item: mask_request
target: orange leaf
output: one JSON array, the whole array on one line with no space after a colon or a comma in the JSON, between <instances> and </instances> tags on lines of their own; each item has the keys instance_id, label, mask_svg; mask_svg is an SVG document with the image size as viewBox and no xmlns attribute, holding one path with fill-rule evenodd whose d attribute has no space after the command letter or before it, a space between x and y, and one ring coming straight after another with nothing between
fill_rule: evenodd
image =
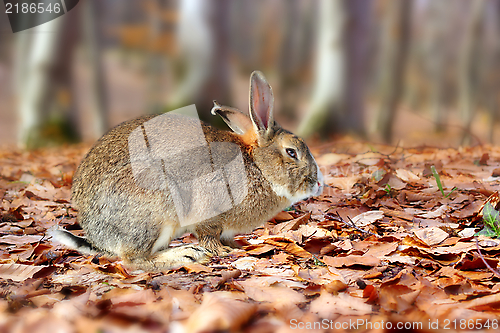
<instances>
[{"instance_id":1,"label":"orange leaf","mask_svg":"<svg viewBox=\"0 0 500 333\"><path fill-rule=\"evenodd\" d=\"M0 278L5 279L10 279L17 282L25 280L32 277L36 273L46 266L34 266L30 265L12 264L0 264Z\"/></svg>"},{"instance_id":2,"label":"orange leaf","mask_svg":"<svg viewBox=\"0 0 500 333\"><path fill-rule=\"evenodd\" d=\"M343 266L347 267L356 265L371 266L378 266L381 260L373 256L367 255L362 256L356 255L350 255L346 257L338 257L324 256L322 260L327 265L335 267L343 267Z\"/></svg>"},{"instance_id":3,"label":"orange leaf","mask_svg":"<svg viewBox=\"0 0 500 333\"><path fill-rule=\"evenodd\" d=\"M267 244L269 244L281 249L295 256L303 258L311 258L312 254L302 248L295 243L287 243L283 242L275 241L272 239L267 239L263 241Z\"/></svg>"},{"instance_id":4,"label":"orange leaf","mask_svg":"<svg viewBox=\"0 0 500 333\"><path fill-rule=\"evenodd\" d=\"M185 327L187 333L222 331L228 331L233 332L240 331L241 327L249 320L256 311L257 307L255 304L249 304L233 299L218 297L207 292L204 296L203 302L189 318Z\"/></svg>"}]
</instances>

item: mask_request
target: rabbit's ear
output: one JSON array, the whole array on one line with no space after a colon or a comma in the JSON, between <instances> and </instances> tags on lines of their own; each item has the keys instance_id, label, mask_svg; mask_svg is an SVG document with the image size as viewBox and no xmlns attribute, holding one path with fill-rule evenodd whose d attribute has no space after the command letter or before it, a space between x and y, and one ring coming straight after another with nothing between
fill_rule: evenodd
<instances>
[{"instance_id":1,"label":"rabbit's ear","mask_svg":"<svg viewBox=\"0 0 500 333\"><path fill-rule=\"evenodd\" d=\"M260 135L264 135L268 134L274 125L273 111L274 103L274 98L271 86L268 83L263 74L259 71L255 71L251 74L250 83L250 114L252 121Z\"/></svg>"},{"instance_id":2,"label":"rabbit's ear","mask_svg":"<svg viewBox=\"0 0 500 333\"><path fill-rule=\"evenodd\" d=\"M234 132L238 134L242 135L253 129L253 126L250 118L239 110L235 108L220 105L217 101L214 100L214 105L211 111L212 115L218 114Z\"/></svg>"}]
</instances>

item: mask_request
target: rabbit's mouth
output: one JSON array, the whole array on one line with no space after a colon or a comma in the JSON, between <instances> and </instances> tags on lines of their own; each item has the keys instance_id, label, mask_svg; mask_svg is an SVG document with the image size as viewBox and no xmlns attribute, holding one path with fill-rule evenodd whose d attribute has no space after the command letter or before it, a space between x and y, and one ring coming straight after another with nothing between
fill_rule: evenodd
<instances>
[{"instance_id":1,"label":"rabbit's mouth","mask_svg":"<svg viewBox=\"0 0 500 333\"><path fill-rule=\"evenodd\" d=\"M312 191L311 197L312 195L312 197L321 195L323 191L324 187L324 177L319 168L318 166L317 168L317 180L313 181L314 185Z\"/></svg>"},{"instance_id":2,"label":"rabbit's mouth","mask_svg":"<svg viewBox=\"0 0 500 333\"><path fill-rule=\"evenodd\" d=\"M324 187L324 178L322 174L319 170L319 167L318 169L318 179L316 182L316 183L313 188L313 195L311 196L318 196L322 194Z\"/></svg>"}]
</instances>

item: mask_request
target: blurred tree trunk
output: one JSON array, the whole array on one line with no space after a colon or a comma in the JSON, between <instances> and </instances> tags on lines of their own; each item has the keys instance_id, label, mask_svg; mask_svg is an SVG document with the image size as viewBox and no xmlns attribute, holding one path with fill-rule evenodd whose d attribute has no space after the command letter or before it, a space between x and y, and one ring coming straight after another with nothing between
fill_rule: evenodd
<instances>
[{"instance_id":1,"label":"blurred tree trunk","mask_svg":"<svg viewBox=\"0 0 500 333\"><path fill-rule=\"evenodd\" d=\"M277 66L279 70L279 82L281 109L280 107L281 114L290 119L295 119L297 109L301 96L298 92L302 84L306 81L307 75L311 69L310 66L312 51L312 47L314 42L313 38L309 38L312 34L311 30L313 27L313 18L315 9L315 3L306 3L300 0L288 0L284 7L283 35L281 41L280 53L277 60Z\"/></svg>"},{"instance_id":2,"label":"blurred tree trunk","mask_svg":"<svg viewBox=\"0 0 500 333\"><path fill-rule=\"evenodd\" d=\"M383 23L380 47L379 71L380 75L379 91L380 105L376 119L376 130L385 142L391 142L393 135L393 126L399 101L401 96L403 85L404 71L410 35L411 0L402 0L400 1L384 1L386 15Z\"/></svg>"},{"instance_id":3,"label":"blurred tree trunk","mask_svg":"<svg viewBox=\"0 0 500 333\"><path fill-rule=\"evenodd\" d=\"M147 61L148 83L148 112L152 114L157 114L163 111L162 98L161 81L163 74L163 62L164 58L159 49L160 46L158 42L162 32L162 26L161 17L163 10L163 1L159 0L148 0L148 23L149 33Z\"/></svg>"},{"instance_id":4,"label":"blurred tree trunk","mask_svg":"<svg viewBox=\"0 0 500 333\"><path fill-rule=\"evenodd\" d=\"M195 103L200 116L204 120L210 120L210 110L213 105L212 101L215 99L224 104L230 104L229 95L229 56L228 47L229 25L228 15L230 0L187 0L180 3L180 14L178 32L178 40L182 64L184 71L177 88L168 105L169 110Z\"/></svg>"},{"instance_id":5,"label":"blurred tree trunk","mask_svg":"<svg viewBox=\"0 0 500 333\"><path fill-rule=\"evenodd\" d=\"M30 149L50 145L55 145L78 140L76 109L75 98L72 94L72 73L71 66L76 43L79 37L80 19L78 10L72 10L63 16L33 28L28 31L18 32L18 57L15 71L19 116L18 146Z\"/></svg>"},{"instance_id":6,"label":"blurred tree trunk","mask_svg":"<svg viewBox=\"0 0 500 333\"><path fill-rule=\"evenodd\" d=\"M309 109L298 130L299 136L308 137L318 132L322 137L337 132L349 132L364 133L364 92L365 74L366 41L371 4L371 0L352 0L348 1L336 0L320 0L319 7L317 54L313 94Z\"/></svg>"},{"instance_id":7,"label":"blurred tree trunk","mask_svg":"<svg viewBox=\"0 0 500 333\"><path fill-rule=\"evenodd\" d=\"M19 54L18 64L16 68L19 72L16 76L18 83L19 118L18 145L22 148L33 148L40 139L42 125L47 115L43 112L47 106L47 101L51 88L50 76L56 60L57 46L60 35L63 18L58 18L36 27L27 32L19 32L17 36L18 40L18 51L23 52ZM35 34L33 29L40 32ZM30 48L27 43L31 44Z\"/></svg>"},{"instance_id":8,"label":"blurred tree trunk","mask_svg":"<svg viewBox=\"0 0 500 333\"><path fill-rule=\"evenodd\" d=\"M179 49L179 66L176 67L182 69L179 78L174 82L176 86L172 97L170 98L168 108L169 110L185 106L189 104L195 103L196 96L200 94L210 74L210 67L214 52L214 39L209 20L209 1L203 0L187 0L179 2L179 18L177 30L177 41Z\"/></svg>"},{"instance_id":9,"label":"blurred tree trunk","mask_svg":"<svg viewBox=\"0 0 500 333\"><path fill-rule=\"evenodd\" d=\"M435 131L439 132L444 130L445 122L446 122L443 104L444 98L444 90L446 61L446 27L449 23L446 15L449 10L450 4L444 0L434 0L428 4L428 24L424 25L425 33L424 48L426 53L427 71L429 75L430 92L430 107L431 113L435 126Z\"/></svg>"},{"instance_id":10,"label":"blurred tree trunk","mask_svg":"<svg viewBox=\"0 0 500 333\"><path fill-rule=\"evenodd\" d=\"M93 135L96 140L107 131L109 126L108 119L108 111L106 87L104 79L104 73L102 63L103 54L102 51L102 42L100 34L100 30L98 25L99 21L97 18L100 14L99 5L95 0L86 0L83 4L83 19L82 21L86 45L88 52L88 57L92 80L91 86L93 101L91 109L93 121L92 120Z\"/></svg>"},{"instance_id":11,"label":"blurred tree trunk","mask_svg":"<svg viewBox=\"0 0 500 333\"><path fill-rule=\"evenodd\" d=\"M211 60L209 65L211 69L208 76L203 89L196 99L196 105L201 117L211 122L216 121L220 121L219 117L215 118L209 113L213 105L213 100L216 100L226 105L232 105L229 85L230 65L229 35L230 33L229 16L231 0L211 0L209 7L211 9L209 13L209 22L213 37L213 51Z\"/></svg>"},{"instance_id":12,"label":"blurred tree trunk","mask_svg":"<svg viewBox=\"0 0 500 333\"><path fill-rule=\"evenodd\" d=\"M487 100L490 118L489 129L489 139L490 143L494 144L494 129L499 117L498 113L500 112L500 96L498 93L500 90L500 74L497 68L500 68L500 1L496 1L490 4L493 13L492 52L489 53L488 61L489 67L485 70L489 71L486 74L489 80L487 80L488 86L487 90L488 94L486 97Z\"/></svg>"},{"instance_id":13,"label":"blurred tree trunk","mask_svg":"<svg viewBox=\"0 0 500 333\"><path fill-rule=\"evenodd\" d=\"M479 40L482 24L482 19L485 0L473 0L471 3L470 14L467 25L461 50L460 51L458 66L459 80L459 107L464 128L462 138L462 144L470 144L471 140L470 132L476 104L475 96L476 96L478 80L478 72L479 68L477 62L479 54Z\"/></svg>"}]
</instances>

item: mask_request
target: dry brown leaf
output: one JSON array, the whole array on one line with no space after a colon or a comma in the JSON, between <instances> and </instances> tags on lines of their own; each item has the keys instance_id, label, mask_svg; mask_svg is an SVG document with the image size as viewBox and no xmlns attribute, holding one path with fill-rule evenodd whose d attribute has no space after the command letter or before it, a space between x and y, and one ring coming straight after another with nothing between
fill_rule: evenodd
<instances>
[{"instance_id":1,"label":"dry brown leaf","mask_svg":"<svg viewBox=\"0 0 500 333\"><path fill-rule=\"evenodd\" d=\"M377 244L375 244L369 247L367 252L365 252L365 256L371 256L379 258L381 258L395 251L398 247L398 243L394 242L390 242L384 243L380 242Z\"/></svg>"},{"instance_id":2,"label":"dry brown leaf","mask_svg":"<svg viewBox=\"0 0 500 333\"><path fill-rule=\"evenodd\" d=\"M311 258L312 254L305 250L294 242L286 242L276 241L273 239L269 238L264 240L265 243L268 244L272 245L285 251L295 256L303 258Z\"/></svg>"},{"instance_id":3,"label":"dry brown leaf","mask_svg":"<svg viewBox=\"0 0 500 333\"><path fill-rule=\"evenodd\" d=\"M381 259L368 255L369 256L362 255L364 256L356 255L351 255L344 257L339 257L323 256L322 261L326 264L330 266L337 267L347 267L356 265L367 266L376 266L380 264Z\"/></svg>"},{"instance_id":4,"label":"dry brown leaf","mask_svg":"<svg viewBox=\"0 0 500 333\"><path fill-rule=\"evenodd\" d=\"M412 308L414 302L418 296L421 290L413 290L405 285L397 284L388 284L384 285L379 289L378 294L380 301L380 305L387 311L394 311L400 313Z\"/></svg>"},{"instance_id":5,"label":"dry brown leaf","mask_svg":"<svg viewBox=\"0 0 500 333\"><path fill-rule=\"evenodd\" d=\"M190 316L185 326L185 333L209 332L222 331L236 332L240 331L242 326L251 318L256 311L257 307L255 304L251 304L228 298L219 297L209 293L205 293L203 299L201 306Z\"/></svg>"},{"instance_id":6,"label":"dry brown leaf","mask_svg":"<svg viewBox=\"0 0 500 333\"><path fill-rule=\"evenodd\" d=\"M283 233L290 230L297 230L299 227L301 225L308 222L312 214L308 213L299 217L286 222L280 223L276 225L273 229L273 233L276 234Z\"/></svg>"},{"instance_id":7,"label":"dry brown leaf","mask_svg":"<svg viewBox=\"0 0 500 333\"><path fill-rule=\"evenodd\" d=\"M50 294L42 295L31 297L30 300L35 306L39 307L51 305L62 300L67 296L61 293L52 293Z\"/></svg>"},{"instance_id":8,"label":"dry brown leaf","mask_svg":"<svg viewBox=\"0 0 500 333\"><path fill-rule=\"evenodd\" d=\"M478 214L479 211L483 205L483 201L475 201L470 204L466 206L461 209L457 210L450 214L453 217L458 219L462 219L471 217Z\"/></svg>"},{"instance_id":9,"label":"dry brown leaf","mask_svg":"<svg viewBox=\"0 0 500 333\"><path fill-rule=\"evenodd\" d=\"M402 180L398 177L396 175L390 174L389 179L387 183L390 187L392 189L397 190L401 190L405 188L407 184Z\"/></svg>"},{"instance_id":10,"label":"dry brown leaf","mask_svg":"<svg viewBox=\"0 0 500 333\"><path fill-rule=\"evenodd\" d=\"M414 217L413 215L409 213L404 211L388 209L383 207L380 208L380 209L384 214L385 215L390 217L394 217L409 221L413 221Z\"/></svg>"},{"instance_id":11,"label":"dry brown leaf","mask_svg":"<svg viewBox=\"0 0 500 333\"><path fill-rule=\"evenodd\" d=\"M466 308L470 309L474 309L478 311L487 310L488 310L492 308L497 308L500 304L500 293L496 293L496 294L485 296L471 300L472 301L464 302L463 304Z\"/></svg>"},{"instance_id":12,"label":"dry brown leaf","mask_svg":"<svg viewBox=\"0 0 500 333\"><path fill-rule=\"evenodd\" d=\"M433 246L438 244L445 240L449 235L448 233L437 227L433 227L429 228L423 228L412 231L415 235L417 237L423 242L429 246Z\"/></svg>"},{"instance_id":13,"label":"dry brown leaf","mask_svg":"<svg viewBox=\"0 0 500 333\"><path fill-rule=\"evenodd\" d=\"M276 286L264 287L266 286L255 286L250 283L246 283L246 281L239 282L244 288L246 295L256 301L261 302L266 302L280 304L292 303L294 304L306 302L306 299L304 295L292 289L286 287Z\"/></svg>"},{"instance_id":14,"label":"dry brown leaf","mask_svg":"<svg viewBox=\"0 0 500 333\"><path fill-rule=\"evenodd\" d=\"M253 276L248 278L244 280L236 281L242 288L247 287L258 287L262 288L267 287L285 287L297 289L302 289L306 288L306 283L297 281L293 270L289 270L289 275L287 272L275 270L274 272L270 271L266 272L274 275L264 276Z\"/></svg>"},{"instance_id":15,"label":"dry brown leaf","mask_svg":"<svg viewBox=\"0 0 500 333\"><path fill-rule=\"evenodd\" d=\"M10 244L17 245L23 245L27 243L36 243L40 241L43 237L44 236L38 235L23 235L19 236L15 235L4 235L0 237L0 243Z\"/></svg>"},{"instance_id":16,"label":"dry brown leaf","mask_svg":"<svg viewBox=\"0 0 500 333\"><path fill-rule=\"evenodd\" d=\"M488 203L490 203L494 209L498 209L498 207L500 203L500 193L497 191L496 191L487 198L487 200L483 203L479 209L478 213L478 217L482 217L483 216L483 212L484 206Z\"/></svg>"},{"instance_id":17,"label":"dry brown leaf","mask_svg":"<svg viewBox=\"0 0 500 333\"><path fill-rule=\"evenodd\" d=\"M395 254L393 255L392 255L384 257L384 261L385 260L391 263L400 263L406 265L415 265L417 258L416 258L412 256L396 254Z\"/></svg>"},{"instance_id":18,"label":"dry brown leaf","mask_svg":"<svg viewBox=\"0 0 500 333\"><path fill-rule=\"evenodd\" d=\"M258 260L257 258L248 256L250 257L246 257L240 258L235 261L231 263L232 266L240 270L253 270Z\"/></svg>"},{"instance_id":19,"label":"dry brown leaf","mask_svg":"<svg viewBox=\"0 0 500 333\"><path fill-rule=\"evenodd\" d=\"M32 276L46 266L40 266L26 265L18 264L12 263L14 264L0 264L0 278L5 279L10 279L14 281L23 281L29 278L34 277Z\"/></svg>"},{"instance_id":20,"label":"dry brown leaf","mask_svg":"<svg viewBox=\"0 0 500 333\"><path fill-rule=\"evenodd\" d=\"M112 298L111 295L107 295L106 299L110 299L113 305L128 304L145 304L150 303L155 301L157 297L151 289L146 289L138 291L134 290L122 295L115 295L114 294ZM119 289L117 288L112 290Z\"/></svg>"},{"instance_id":21,"label":"dry brown leaf","mask_svg":"<svg viewBox=\"0 0 500 333\"><path fill-rule=\"evenodd\" d=\"M336 247L341 249L344 251L348 251L352 249L353 248L353 244L352 243L349 239L344 239L346 240L342 240L334 243L332 244L336 246Z\"/></svg>"},{"instance_id":22,"label":"dry brown leaf","mask_svg":"<svg viewBox=\"0 0 500 333\"><path fill-rule=\"evenodd\" d=\"M432 211L425 213L418 214L419 217L428 218L428 219L432 219L440 217L447 211L448 207L447 205L443 205Z\"/></svg>"},{"instance_id":23,"label":"dry brown leaf","mask_svg":"<svg viewBox=\"0 0 500 333\"><path fill-rule=\"evenodd\" d=\"M317 314L320 318L332 319L336 318L339 314L353 316L359 315L360 316L372 313L372 306L365 303L363 299L353 297L345 293L340 293L335 296L325 292L322 292L320 297L311 302L310 311Z\"/></svg>"},{"instance_id":24,"label":"dry brown leaf","mask_svg":"<svg viewBox=\"0 0 500 333\"><path fill-rule=\"evenodd\" d=\"M285 211L281 211L273 218L274 220L279 222L291 220L293 219L293 216L289 213Z\"/></svg>"},{"instance_id":25,"label":"dry brown leaf","mask_svg":"<svg viewBox=\"0 0 500 333\"><path fill-rule=\"evenodd\" d=\"M196 263L187 263L189 264L185 264L181 267L183 268L189 273L212 272L213 270L212 268Z\"/></svg>"},{"instance_id":26,"label":"dry brown leaf","mask_svg":"<svg viewBox=\"0 0 500 333\"><path fill-rule=\"evenodd\" d=\"M464 228L463 230L458 233L458 235L462 237L462 238L466 238L473 237L475 233L476 233L475 228Z\"/></svg>"},{"instance_id":27,"label":"dry brown leaf","mask_svg":"<svg viewBox=\"0 0 500 333\"><path fill-rule=\"evenodd\" d=\"M327 153L322 155L320 156L322 157L317 158L317 163L320 165L330 165L335 164L345 159L347 159L351 157L349 155L333 153Z\"/></svg>"},{"instance_id":28,"label":"dry brown leaf","mask_svg":"<svg viewBox=\"0 0 500 333\"><path fill-rule=\"evenodd\" d=\"M272 245L263 243L260 244L250 245L244 247L244 249L248 255L261 255L269 252L274 250L276 247Z\"/></svg>"},{"instance_id":29,"label":"dry brown leaf","mask_svg":"<svg viewBox=\"0 0 500 333\"><path fill-rule=\"evenodd\" d=\"M312 269L303 269L296 265L295 264L292 268L300 279L306 281L311 282L318 285L324 285L332 283L335 281L338 281L344 284L346 283L343 277L339 271L335 272L330 271L330 269L325 267Z\"/></svg>"},{"instance_id":30,"label":"dry brown leaf","mask_svg":"<svg viewBox=\"0 0 500 333\"><path fill-rule=\"evenodd\" d=\"M321 239L330 238L331 236L331 232L330 232L326 229L319 227L315 225L307 224L303 225L301 225L299 229L297 231L304 237L308 238L312 237L316 239Z\"/></svg>"},{"instance_id":31,"label":"dry brown leaf","mask_svg":"<svg viewBox=\"0 0 500 333\"><path fill-rule=\"evenodd\" d=\"M352 222L358 227L363 227L381 219L385 216L384 215L383 211L379 210L374 210L376 211L371 211L365 212L356 216L352 218Z\"/></svg>"},{"instance_id":32,"label":"dry brown leaf","mask_svg":"<svg viewBox=\"0 0 500 333\"><path fill-rule=\"evenodd\" d=\"M402 180L408 182L414 182L420 180L420 178L415 174L409 170L405 169L397 169L396 172L396 176L397 176Z\"/></svg>"},{"instance_id":33,"label":"dry brown leaf","mask_svg":"<svg viewBox=\"0 0 500 333\"><path fill-rule=\"evenodd\" d=\"M435 254L456 254L465 253L471 250L477 249L475 243L471 242L459 242L452 246L442 246L434 248L431 250L425 250Z\"/></svg>"}]
</instances>

